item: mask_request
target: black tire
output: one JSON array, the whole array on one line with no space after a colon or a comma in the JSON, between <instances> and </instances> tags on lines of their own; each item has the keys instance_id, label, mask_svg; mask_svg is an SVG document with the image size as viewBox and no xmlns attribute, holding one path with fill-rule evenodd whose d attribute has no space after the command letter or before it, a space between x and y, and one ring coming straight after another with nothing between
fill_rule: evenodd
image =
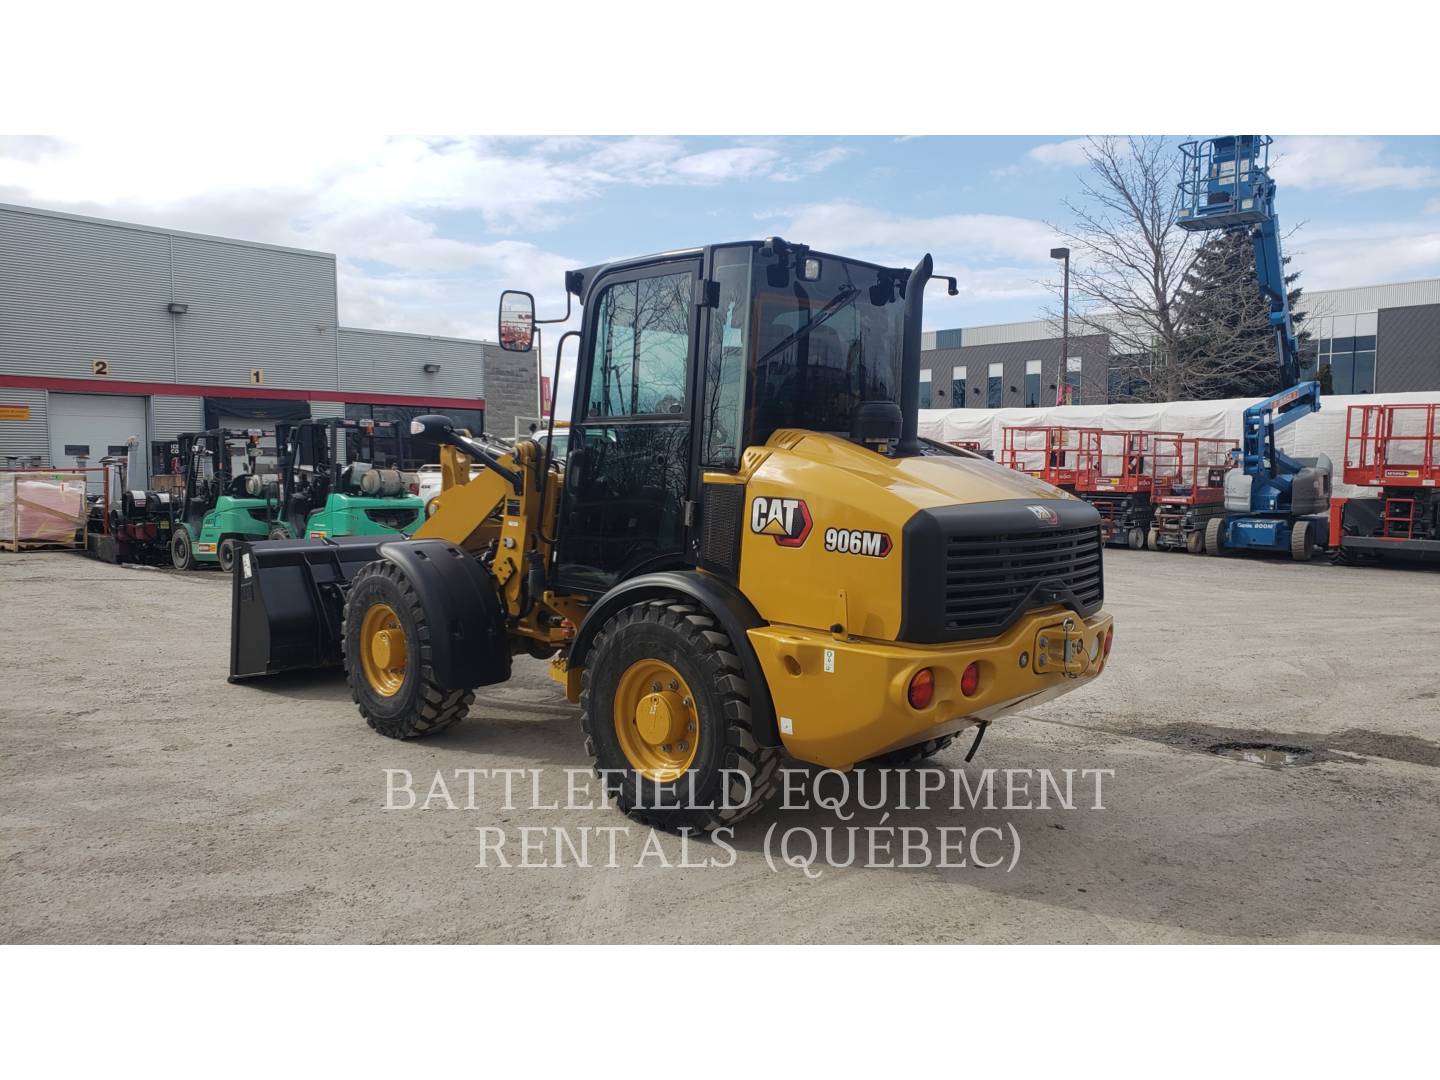
<instances>
[{"instance_id":1,"label":"black tire","mask_svg":"<svg viewBox=\"0 0 1440 1080\"><path fill-rule=\"evenodd\" d=\"M171 552L172 564L176 570L191 571L196 569L198 564L194 554L192 542L187 528L181 527L174 530L171 541Z\"/></svg>"},{"instance_id":2,"label":"black tire","mask_svg":"<svg viewBox=\"0 0 1440 1080\"><path fill-rule=\"evenodd\" d=\"M288 530L284 525L278 524L272 524L267 531L267 539L272 540L289 539L290 535Z\"/></svg>"},{"instance_id":3,"label":"black tire","mask_svg":"<svg viewBox=\"0 0 1440 1080\"><path fill-rule=\"evenodd\" d=\"M1204 544L1204 552L1213 556L1222 556L1226 554L1223 543L1222 532L1225 518L1217 516L1210 519L1206 525Z\"/></svg>"},{"instance_id":4,"label":"black tire","mask_svg":"<svg viewBox=\"0 0 1440 1080\"><path fill-rule=\"evenodd\" d=\"M870 758L861 763L862 767L875 766L885 768L896 768L906 766L930 759L953 743L956 737L954 733L929 740Z\"/></svg>"},{"instance_id":5,"label":"black tire","mask_svg":"<svg viewBox=\"0 0 1440 1080\"><path fill-rule=\"evenodd\" d=\"M763 805L778 786L779 749L760 746L753 735L750 689L734 644L710 615L693 602L663 598L625 608L610 619L597 635L584 670L580 702L586 749L599 776L624 813L643 824L670 831L704 832L733 825ZM692 690L699 726L694 762L677 780L659 783L638 773L620 745L614 721L614 696L622 674L635 662L652 658L670 665ZM748 800L740 802L745 786L733 774L743 771L749 778Z\"/></svg>"},{"instance_id":6,"label":"black tire","mask_svg":"<svg viewBox=\"0 0 1440 1080\"><path fill-rule=\"evenodd\" d=\"M1333 566L1355 566L1357 561L1352 550L1344 547L1343 540L1330 551L1329 559Z\"/></svg>"},{"instance_id":7,"label":"black tire","mask_svg":"<svg viewBox=\"0 0 1440 1080\"><path fill-rule=\"evenodd\" d=\"M356 574L346 600L342 623L345 668L353 699L366 721L375 731L389 738L408 739L430 735L464 718L475 697L473 690L445 688L436 681L430 650L431 629L418 595L399 566L383 559L367 564ZM360 630L365 610L379 602L392 608L399 619L406 643L406 668L403 682L392 696L383 695L370 686L360 663Z\"/></svg>"},{"instance_id":8,"label":"black tire","mask_svg":"<svg viewBox=\"0 0 1440 1080\"><path fill-rule=\"evenodd\" d=\"M1290 547L1292 558L1296 561L1308 561L1312 558L1315 549L1313 532L1311 530L1309 520L1299 519L1293 524L1290 540Z\"/></svg>"},{"instance_id":9,"label":"black tire","mask_svg":"<svg viewBox=\"0 0 1440 1080\"><path fill-rule=\"evenodd\" d=\"M236 559L238 543L234 538L225 538L219 544L217 553L220 567L223 572L227 574L232 573Z\"/></svg>"}]
</instances>

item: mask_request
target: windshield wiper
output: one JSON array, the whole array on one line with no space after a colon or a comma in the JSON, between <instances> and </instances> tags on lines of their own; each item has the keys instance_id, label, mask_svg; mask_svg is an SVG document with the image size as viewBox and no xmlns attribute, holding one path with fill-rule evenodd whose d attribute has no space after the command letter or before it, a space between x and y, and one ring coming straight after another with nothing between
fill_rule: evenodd
<instances>
[{"instance_id":1,"label":"windshield wiper","mask_svg":"<svg viewBox=\"0 0 1440 1080\"><path fill-rule=\"evenodd\" d=\"M758 359L757 367L775 355L797 342L832 317L843 307L853 302L860 293L859 289L852 286L836 295L807 324L788 335Z\"/></svg>"}]
</instances>

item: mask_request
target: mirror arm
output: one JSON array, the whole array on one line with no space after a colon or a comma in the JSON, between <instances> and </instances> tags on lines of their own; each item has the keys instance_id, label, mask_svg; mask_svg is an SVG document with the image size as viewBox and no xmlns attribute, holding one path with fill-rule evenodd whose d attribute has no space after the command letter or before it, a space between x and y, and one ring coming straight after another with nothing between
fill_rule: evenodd
<instances>
[{"instance_id":1,"label":"mirror arm","mask_svg":"<svg viewBox=\"0 0 1440 1080\"><path fill-rule=\"evenodd\" d=\"M553 459L553 452L556 410L564 344L567 339L572 337L579 338L579 332L571 330L561 335L556 344L546 442L542 467L540 474L542 487L539 516L540 526L538 530L542 540L554 546L556 539L543 534L548 495L548 479ZM568 290L567 292L567 316L568 312Z\"/></svg>"}]
</instances>

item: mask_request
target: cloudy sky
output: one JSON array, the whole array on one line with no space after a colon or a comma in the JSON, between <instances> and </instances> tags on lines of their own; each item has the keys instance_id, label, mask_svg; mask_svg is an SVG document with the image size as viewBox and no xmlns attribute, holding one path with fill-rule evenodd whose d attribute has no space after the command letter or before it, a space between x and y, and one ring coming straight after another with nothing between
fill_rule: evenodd
<instances>
[{"instance_id":1,"label":"cloudy sky","mask_svg":"<svg viewBox=\"0 0 1440 1080\"><path fill-rule=\"evenodd\" d=\"M161 132L158 136L0 138L0 201L334 252L339 257L341 321L348 325L493 339L497 293L504 287L530 288L544 304L562 305L562 271L612 258L717 241L779 234L818 247L907 266L926 249L936 254L937 271L960 277L960 296L927 295L930 328L1034 318L1046 307L1051 222L1066 220L1061 201L1076 192L1082 140L1030 138L455 138L283 136L262 141L218 134ZM1302 226L1287 248L1311 289L1440 276L1440 138L1281 137L1277 142L1278 203L1285 227Z\"/></svg>"}]
</instances>

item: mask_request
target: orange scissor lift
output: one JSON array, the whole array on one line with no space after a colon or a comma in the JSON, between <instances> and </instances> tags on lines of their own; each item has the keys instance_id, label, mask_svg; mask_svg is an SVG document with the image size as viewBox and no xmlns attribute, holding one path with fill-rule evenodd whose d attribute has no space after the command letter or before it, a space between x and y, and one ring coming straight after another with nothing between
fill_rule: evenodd
<instances>
[{"instance_id":1,"label":"orange scissor lift","mask_svg":"<svg viewBox=\"0 0 1440 1080\"><path fill-rule=\"evenodd\" d=\"M1178 465L1176 460L1159 461L1155 454L1160 439L1181 438L1178 433L1125 430L1084 429L1081 434L1080 471L1074 491L1100 511L1104 543L1128 546L1133 549L1143 548L1153 521L1153 492L1171 479Z\"/></svg>"},{"instance_id":2,"label":"orange scissor lift","mask_svg":"<svg viewBox=\"0 0 1440 1080\"><path fill-rule=\"evenodd\" d=\"M1002 428L1002 444L999 464L1023 472L1073 493L1080 478L1088 469L1082 444L1092 429L1057 426L1033 427L1007 427Z\"/></svg>"},{"instance_id":3,"label":"orange scissor lift","mask_svg":"<svg viewBox=\"0 0 1440 1080\"><path fill-rule=\"evenodd\" d=\"M1423 404L1351 405L1348 411L1343 477L1346 484L1379 490L1375 495L1332 499L1330 514L1333 562L1348 564L1366 557L1440 561L1440 403Z\"/></svg>"},{"instance_id":4,"label":"orange scissor lift","mask_svg":"<svg viewBox=\"0 0 1440 1080\"><path fill-rule=\"evenodd\" d=\"M1152 550L1183 550L1196 554L1204 552L1207 522L1224 514L1224 482L1226 474L1235 466L1238 443L1218 438L1204 438L1165 433L1155 436L1153 455L1156 483L1152 495L1154 519L1147 536L1147 546Z\"/></svg>"}]
</instances>

